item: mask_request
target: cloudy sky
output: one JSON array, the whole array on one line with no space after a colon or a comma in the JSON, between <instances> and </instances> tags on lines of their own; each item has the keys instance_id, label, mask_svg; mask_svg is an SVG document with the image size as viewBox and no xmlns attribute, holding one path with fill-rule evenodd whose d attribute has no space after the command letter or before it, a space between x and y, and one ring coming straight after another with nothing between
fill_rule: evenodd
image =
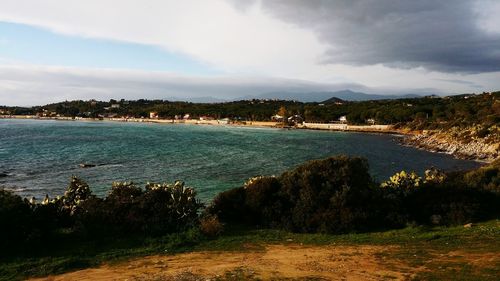
<instances>
[{"instance_id":1,"label":"cloudy sky","mask_svg":"<svg viewBox=\"0 0 500 281\"><path fill-rule=\"evenodd\" d=\"M449 94L500 90L500 0L413 1L406 0L268 0L216 0L208 1L182 0L0 0L0 105L33 105L72 99L149 98L191 98L212 97L228 99L277 91L306 92L349 89L373 93L426 93Z\"/></svg>"}]
</instances>

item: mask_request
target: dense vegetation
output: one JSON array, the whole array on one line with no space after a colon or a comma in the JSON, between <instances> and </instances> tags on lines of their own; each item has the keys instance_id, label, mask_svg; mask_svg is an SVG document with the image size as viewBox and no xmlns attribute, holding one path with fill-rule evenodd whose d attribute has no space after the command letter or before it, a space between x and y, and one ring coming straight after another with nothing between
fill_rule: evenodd
<instances>
[{"instance_id":1,"label":"dense vegetation","mask_svg":"<svg viewBox=\"0 0 500 281\"><path fill-rule=\"evenodd\" d=\"M296 232L310 232L334 233L356 231L370 231L404 226L410 223L448 225L498 218L500 202L500 162L468 172L457 172L445 174L433 169L429 170L423 179L413 173L400 172L381 184L375 183L369 174L367 160L356 157L337 156L323 160L311 161L277 177L259 177L251 179L242 187L223 192L217 196L209 207L202 212L203 206L196 198L196 192L181 182L170 184L147 184L143 189L129 182L115 182L106 198L99 198L93 195L88 185L80 179L73 177L64 195L53 199L47 198L39 203L24 199L6 190L0 190L0 224L4 228L0 233L0 246L3 254L36 249L42 242L56 240L61 238L91 240L97 237L120 237L128 235L151 237L184 231L197 228L207 235L217 235L223 230L219 220L229 225L235 224L283 229Z\"/></svg>"},{"instance_id":2,"label":"dense vegetation","mask_svg":"<svg viewBox=\"0 0 500 281\"><path fill-rule=\"evenodd\" d=\"M433 169L427 171L423 179L414 173L401 172L395 175L388 181L381 184L375 183L369 175L367 161L361 158L334 157L309 162L277 177L260 177L252 179L244 186L221 193L214 200L208 211L227 223L243 223L256 226L277 228L301 232L323 232L334 233L350 231L368 231L387 228L402 227L410 223L425 224L440 224L451 225L498 217L500 202L500 162L498 161L487 167L465 173L459 172L445 174Z\"/></svg>"},{"instance_id":3,"label":"dense vegetation","mask_svg":"<svg viewBox=\"0 0 500 281\"><path fill-rule=\"evenodd\" d=\"M73 177L64 195L51 200L47 197L39 203L19 197L8 191L0 189L0 224L3 228L0 232L0 246L3 250L1 255L8 255L14 253L36 251L37 248L44 246L40 244L61 239L91 240L100 237L119 237L131 235L155 236L184 231L198 225L198 215L202 205L196 198L196 192L191 188L187 187L181 182L157 184L148 183L144 189L140 188L129 182L114 182L109 194L104 198L99 198L93 195L88 185L80 179Z\"/></svg>"},{"instance_id":4,"label":"dense vegetation","mask_svg":"<svg viewBox=\"0 0 500 281\"><path fill-rule=\"evenodd\" d=\"M69 101L30 108L8 107L0 107L1 112L13 114L42 114L75 117L121 116L126 117L149 117L149 112L157 112L160 118L172 118L189 114L193 119L202 116L210 116L214 118L238 118L246 120L267 121L283 107L286 109L286 115L301 114L307 122L326 122L337 121L340 116L347 116L348 123L355 124L365 124L368 119L373 119L378 124L403 124L412 128L421 129L447 128L457 126L470 126L476 124L482 124L486 127L482 133L486 134L489 127L500 123L500 92L440 97L433 96L421 98L390 100L379 100L356 102L339 101L320 103L304 103L293 101L267 100L254 100L219 103L204 103L172 102L160 100L140 100L134 101L118 100L112 100L108 102L94 101Z\"/></svg>"}]
</instances>

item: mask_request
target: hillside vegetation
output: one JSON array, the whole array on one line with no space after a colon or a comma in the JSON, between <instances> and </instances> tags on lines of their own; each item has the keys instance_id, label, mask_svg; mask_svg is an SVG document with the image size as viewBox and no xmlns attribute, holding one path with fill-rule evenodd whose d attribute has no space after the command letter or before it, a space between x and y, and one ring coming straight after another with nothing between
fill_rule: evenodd
<instances>
[{"instance_id":1,"label":"hillside vegetation","mask_svg":"<svg viewBox=\"0 0 500 281\"><path fill-rule=\"evenodd\" d=\"M333 98L323 103L303 103L295 101L273 100L249 100L221 103L202 103L172 102L160 100L144 100L128 101L124 100L96 101L69 101L30 108L9 107L5 106L0 108L5 114L58 114L62 116L77 117L92 117L96 118L100 115L116 114L116 116L139 117L149 117L149 112L157 112L160 118L172 118L176 115L190 114L191 118L197 118L201 116L210 116L215 118L238 117L245 120L264 121L271 121L271 116L277 113L281 107L285 107L288 115L299 114L303 116L307 122L325 122L338 121L340 116L346 116L349 124L364 124L367 119L374 119L377 124L397 124L416 129L428 129L449 128L457 126L469 126L480 124L485 126L478 136L483 136L487 134L490 127L500 122L500 92L473 94L443 97L432 96L420 98L389 100L378 100L354 102L341 101Z\"/></svg>"}]
</instances>

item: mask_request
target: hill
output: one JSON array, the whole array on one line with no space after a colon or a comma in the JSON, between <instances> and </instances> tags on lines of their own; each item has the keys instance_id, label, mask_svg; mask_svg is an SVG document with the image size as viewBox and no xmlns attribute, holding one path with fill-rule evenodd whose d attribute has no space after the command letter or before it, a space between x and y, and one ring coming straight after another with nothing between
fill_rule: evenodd
<instances>
[{"instance_id":1,"label":"hill","mask_svg":"<svg viewBox=\"0 0 500 281\"><path fill-rule=\"evenodd\" d=\"M337 103L341 103L345 102L345 101L341 99L336 97L331 97L333 98L330 98L322 102L324 104Z\"/></svg>"}]
</instances>

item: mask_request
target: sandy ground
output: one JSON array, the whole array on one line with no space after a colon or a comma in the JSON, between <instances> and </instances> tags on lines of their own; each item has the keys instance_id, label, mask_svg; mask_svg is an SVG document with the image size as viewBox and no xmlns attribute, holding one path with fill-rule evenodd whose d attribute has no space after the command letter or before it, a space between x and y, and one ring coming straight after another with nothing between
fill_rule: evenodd
<instances>
[{"instance_id":1,"label":"sandy ground","mask_svg":"<svg viewBox=\"0 0 500 281\"><path fill-rule=\"evenodd\" d=\"M150 256L111 265L104 265L98 268L87 269L56 276L47 277L35 280L184 280L178 277L190 273L203 276L205 281L229 271L241 268L264 280L275 278L299 278L314 277L323 280L403 280L409 278L413 269L407 265L394 260L385 260L383 253L394 247L368 246L295 246L271 245L262 250L249 250L241 252L198 252L166 256Z\"/></svg>"}]
</instances>

